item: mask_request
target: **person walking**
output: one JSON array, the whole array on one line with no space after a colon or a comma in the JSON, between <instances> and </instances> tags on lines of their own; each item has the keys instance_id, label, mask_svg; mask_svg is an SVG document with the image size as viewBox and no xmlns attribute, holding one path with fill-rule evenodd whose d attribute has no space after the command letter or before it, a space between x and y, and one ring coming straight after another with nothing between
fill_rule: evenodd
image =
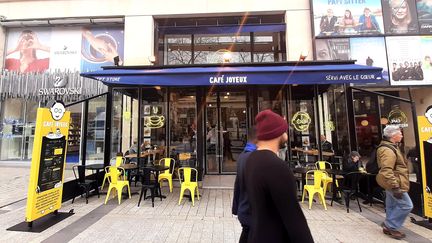
<instances>
[{"instance_id":1,"label":"person walking","mask_svg":"<svg viewBox=\"0 0 432 243\"><path fill-rule=\"evenodd\" d=\"M389 125L384 128L383 133L384 138L381 142L377 150L377 161L380 169L376 179L379 185L386 190L386 220L382 223L383 233L393 238L398 239L405 238L405 234L399 231L413 207L412 202L408 194L409 188L408 166L404 157L396 143L400 143L403 137L402 133L399 127L394 125Z\"/></svg>"},{"instance_id":2,"label":"person walking","mask_svg":"<svg viewBox=\"0 0 432 243\"><path fill-rule=\"evenodd\" d=\"M247 193L251 209L252 222L248 239L250 243L261 242L270 242L274 243L283 242L299 242L303 243L314 242L305 217L298 201L296 190L296 183L292 172L283 160L279 159L277 155L279 150L280 146L286 142L288 138L287 132L288 126L287 122L279 115L269 110L265 110L257 114L255 120L256 124L257 146L257 150L251 153L247 159L244 174Z\"/></svg>"},{"instance_id":3,"label":"person walking","mask_svg":"<svg viewBox=\"0 0 432 243\"><path fill-rule=\"evenodd\" d=\"M251 224L251 217L250 206L248 196L246 190L246 185L244 181L244 174L246 162L247 159L252 152L256 150L256 137L254 128L250 128L248 132L248 141L244 149L238 158L237 163L237 175L235 181L234 190L234 194L232 208L232 214L237 215L240 223L242 227L242 231L239 242L242 243L248 243L248 235L250 230Z\"/></svg>"}]
</instances>

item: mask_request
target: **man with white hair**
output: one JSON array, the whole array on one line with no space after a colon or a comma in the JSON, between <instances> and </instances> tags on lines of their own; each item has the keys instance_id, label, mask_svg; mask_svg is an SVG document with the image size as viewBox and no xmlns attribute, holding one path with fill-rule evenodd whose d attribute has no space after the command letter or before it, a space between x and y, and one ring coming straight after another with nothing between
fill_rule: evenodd
<instances>
[{"instance_id":1,"label":"man with white hair","mask_svg":"<svg viewBox=\"0 0 432 243\"><path fill-rule=\"evenodd\" d=\"M384 138L381 142L377 150L377 160L380 170L376 178L379 185L386 190L386 220L382 223L383 233L395 239L401 239L405 237L405 234L399 231L413 207L412 202L408 194L409 188L408 167L403 155L397 144L401 142L403 136L399 126L389 125L384 128L383 133Z\"/></svg>"}]
</instances>

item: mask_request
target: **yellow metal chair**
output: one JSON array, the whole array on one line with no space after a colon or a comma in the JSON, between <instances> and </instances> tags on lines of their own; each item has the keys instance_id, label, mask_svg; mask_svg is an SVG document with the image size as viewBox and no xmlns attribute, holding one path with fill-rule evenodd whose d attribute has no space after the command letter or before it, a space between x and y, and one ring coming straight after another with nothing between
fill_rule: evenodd
<instances>
[{"instance_id":1,"label":"yellow metal chair","mask_svg":"<svg viewBox=\"0 0 432 243\"><path fill-rule=\"evenodd\" d=\"M173 186L172 181L172 177L174 172L175 166L175 160L171 158L164 158L160 160L159 161L159 165L163 165L164 166L169 167L169 169L160 174L159 175L158 180L160 184L162 182L160 181L167 180L168 182L170 191L172 194ZM161 185L162 187L162 184Z\"/></svg>"},{"instance_id":2,"label":"yellow metal chair","mask_svg":"<svg viewBox=\"0 0 432 243\"><path fill-rule=\"evenodd\" d=\"M323 187L324 191L324 197L326 193L328 188L328 184L333 183L333 178L326 173L325 173L322 178ZM326 161L318 161L315 163L316 169L324 171L324 170L328 169L332 169L332 164ZM339 187L338 181L336 179L336 187Z\"/></svg>"},{"instance_id":3,"label":"yellow metal chair","mask_svg":"<svg viewBox=\"0 0 432 243\"><path fill-rule=\"evenodd\" d=\"M121 156L119 156L112 158L110 161L110 165L114 164L116 168L117 167L121 167L120 166L125 163L125 158ZM108 178L112 175L109 173L105 173L103 181L101 188L101 190L103 190L106 180L108 180Z\"/></svg>"},{"instance_id":4,"label":"yellow metal chair","mask_svg":"<svg viewBox=\"0 0 432 243\"><path fill-rule=\"evenodd\" d=\"M196 169L188 167L183 167L178 169L179 178L181 185L180 195L179 202L179 206L181 202L182 201L185 190L189 190L190 192L191 197L193 206L194 206L195 190L197 193L197 198L199 201L198 180L198 172ZM194 172L194 179L192 179L192 172Z\"/></svg>"},{"instance_id":5,"label":"yellow metal chair","mask_svg":"<svg viewBox=\"0 0 432 243\"><path fill-rule=\"evenodd\" d=\"M326 204L324 196L324 190L322 186L322 178L324 174L325 176L325 172L318 170L314 170L312 171L308 171L306 174L306 179L308 176L308 174L313 173L313 178L314 182L313 185L308 185L307 183L304 187L302 198L302 202L303 204L306 192L308 193L309 203L309 209L311 209L312 204L315 193L319 193L319 198L322 202L324 206L325 210L327 210Z\"/></svg>"},{"instance_id":6,"label":"yellow metal chair","mask_svg":"<svg viewBox=\"0 0 432 243\"><path fill-rule=\"evenodd\" d=\"M131 198L130 188L129 183L129 181L123 177L121 179L122 175L125 175L125 170L120 167L110 166L105 168L105 172L110 174L109 178L108 176L109 186L106 197L105 201L105 205L106 204L109 198L111 190L115 188L117 192L118 200L119 204L121 203L122 193L123 188L126 186L128 190L129 198Z\"/></svg>"}]
</instances>

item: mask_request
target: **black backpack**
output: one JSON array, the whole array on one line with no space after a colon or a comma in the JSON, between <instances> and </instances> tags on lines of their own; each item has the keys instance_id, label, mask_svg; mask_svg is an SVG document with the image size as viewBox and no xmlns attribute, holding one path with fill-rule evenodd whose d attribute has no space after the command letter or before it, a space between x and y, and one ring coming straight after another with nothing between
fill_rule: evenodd
<instances>
[{"instance_id":1,"label":"black backpack","mask_svg":"<svg viewBox=\"0 0 432 243\"><path fill-rule=\"evenodd\" d=\"M370 159L366 165L366 171L369 173L374 174L378 174L378 173L380 169L378 165L377 158L377 152L378 148L382 147L386 147L389 148L397 155L395 148L390 145L386 144L382 144L384 145L380 145L373 150L371 154Z\"/></svg>"}]
</instances>

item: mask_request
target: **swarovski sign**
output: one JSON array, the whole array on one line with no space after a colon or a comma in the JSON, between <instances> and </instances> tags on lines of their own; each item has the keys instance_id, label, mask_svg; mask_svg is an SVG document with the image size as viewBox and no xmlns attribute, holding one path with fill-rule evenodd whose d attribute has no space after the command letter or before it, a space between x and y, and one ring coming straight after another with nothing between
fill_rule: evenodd
<instances>
[{"instance_id":1,"label":"swarovski sign","mask_svg":"<svg viewBox=\"0 0 432 243\"><path fill-rule=\"evenodd\" d=\"M67 76L61 77L63 76L57 75L54 77L53 88L41 88L37 91L39 96L50 95L81 95L82 93L82 88L66 88L68 81Z\"/></svg>"}]
</instances>

